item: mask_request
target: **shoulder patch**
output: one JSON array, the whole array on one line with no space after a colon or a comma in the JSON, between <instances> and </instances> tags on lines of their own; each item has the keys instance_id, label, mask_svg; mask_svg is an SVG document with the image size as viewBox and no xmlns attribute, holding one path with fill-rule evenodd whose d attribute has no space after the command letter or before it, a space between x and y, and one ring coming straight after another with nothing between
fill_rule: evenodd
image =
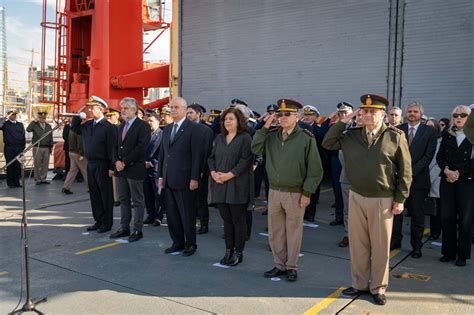
<instances>
[{"instance_id":1,"label":"shoulder patch","mask_svg":"<svg viewBox=\"0 0 474 315\"><path fill-rule=\"evenodd\" d=\"M304 133L305 133L310 136L310 137L315 138L314 134L308 130L306 129L302 129Z\"/></svg>"},{"instance_id":2,"label":"shoulder patch","mask_svg":"<svg viewBox=\"0 0 474 315\"><path fill-rule=\"evenodd\" d=\"M386 129L388 129L399 134L403 134L404 133L403 130L397 128L392 126L388 126L388 128Z\"/></svg>"}]
</instances>

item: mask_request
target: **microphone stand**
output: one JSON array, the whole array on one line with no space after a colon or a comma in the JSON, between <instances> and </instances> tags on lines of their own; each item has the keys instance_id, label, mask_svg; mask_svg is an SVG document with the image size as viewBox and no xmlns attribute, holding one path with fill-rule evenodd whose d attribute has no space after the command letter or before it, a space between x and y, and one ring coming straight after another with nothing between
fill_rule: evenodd
<instances>
[{"instance_id":1,"label":"microphone stand","mask_svg":"<svg viewBox=\"0 0 474 315\"><path fill-rule=\"evenodd\" d=\"M38 304L46 302L48 298L32 299L30 293L29 261L29 246L27 232L28 225L27 224L26 196L25 175L25 153L29 151L41 141L67 122L67 120L63 119L53 128L34 143L29 146L16 156L1 169L3 170L12 164L17 161L20 163L21 170L22 190L22 202L23 208L21 226L23 245L26 285L26 301L22 308L14 311L8 314L14 314L32 311L40 315L44 314L35 308Z\"/></svg>"}]
</instances>

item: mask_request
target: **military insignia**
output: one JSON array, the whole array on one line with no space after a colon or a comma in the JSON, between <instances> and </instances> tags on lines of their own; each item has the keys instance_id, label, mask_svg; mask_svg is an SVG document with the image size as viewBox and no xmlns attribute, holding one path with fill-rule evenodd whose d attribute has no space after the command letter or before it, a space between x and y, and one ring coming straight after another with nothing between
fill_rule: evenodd
<instances>
[{"instance_id":1,"label":"military insignia","mask_svg":"<svg viewBox=\"0 0 474 315\"><path fill-rule=\"evenodd\" d=\"M315 137L313 133L306 129L302 129L304 133L305 133L311 137L311 138L315 138Z\"/></svg>"},{"instance_id":2,"label":"military insignia","mask_svg":"<svg viewBox=\"0 0 474 315\"><path fill-rule=\"evenodd\" d=\"M366 105L370 105L368 106L372 105L372 100L370 95L368 95L366 101Z\"/></svg>"},{"instance_id":3,"label":"military insignia","mask_svg":"<svg viewBox=\"0 0 474 315\"><path fill-rule=\"evenodd\" d=\"M287 107L285 101L286 100L282 100L281 104L280 105L280 109L286 109Z\"/></svg>"}]
</instances>

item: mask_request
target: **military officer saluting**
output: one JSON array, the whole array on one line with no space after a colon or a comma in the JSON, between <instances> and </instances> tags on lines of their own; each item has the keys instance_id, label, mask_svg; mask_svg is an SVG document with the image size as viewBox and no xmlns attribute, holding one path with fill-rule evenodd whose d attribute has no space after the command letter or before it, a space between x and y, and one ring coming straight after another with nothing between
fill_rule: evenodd
<instances>
[{"instance_id":1,"label":"military officer saluting","mask_svg":"<svg viewBox=\"0 0 474 315\"><path fill-rule=\"evenodd\" d=\"M388 100L381 96L371 94L362 96L360 109L342 119L331 127L323 141L323 147L329 150L342 150L345 162L345 170L350 183L349 202L349 244L351 261L352 287L342 291L344 295L353 296L370 291L376 304L382 305L386 303L385 291L388 285L389 268L390 241L392 229L393 215L401 214L404 208L403 203L408 196L412 179L411 164L411 159L406 138L402 132L396 128L384 125L385 109L388 105ZM347 129L346 125L361 111L364 127Z\"/></svg>"},{"instance_id":2,"label":"military officer saluting","mask_svg":"<svg viewBox=\"0 0 474 315\"><path fill-rule=\"evenodd\" d=\"M309 203L311 194L315 191L323 176L323 171L319 154L314 136L311 132L301 128L297 123L298 111L302 106L298 101L287 99L280 99L278 103L278 111L267 117L263 128L257 131L252 142L252 153L259 155L266 154L266 169L270 185L268 207L269 242L274 256L275 268L264 273L264 277L275 277L286 273L288 281L297 281L298 261L301 245L303 230L303 219L306 207ZM280 128L269 131L275 117L278 117Z\"/></svg>"},{"instance_id":3,"label":"military officer saluting","mask_svg":"<svg viewBox=\"0 0 474 315\"><path fill-rule=\"evenodd\" d=\"M25 149L26 140L25 139L25 130L23 124L17 120L17 113L14 109L7 112L6 120L5 118L0 119L0 129L3 131L4 153L7 164ZM20 163L17 161L8 166L6 171L8 187L13 188L18 187L22 187L20 183L21 171Z\"/></svg>"}]
</instances>

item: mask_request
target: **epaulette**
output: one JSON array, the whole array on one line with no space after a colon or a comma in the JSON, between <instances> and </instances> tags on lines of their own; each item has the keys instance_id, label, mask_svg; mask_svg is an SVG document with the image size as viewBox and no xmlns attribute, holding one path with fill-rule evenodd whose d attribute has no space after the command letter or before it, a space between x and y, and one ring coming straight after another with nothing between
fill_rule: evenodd
<instances>
[{"instance_id":1,"label":"epaulette","mask_svg":"<svg viewBox=\"0 0 474 315\"><path fill-rule=\"evenodd\" d=\"M388 126L388 130L389 129L399 134L403 134L404 133L403 130L400 129L393 126Z\"/></svg>"},{"instance_id":2,"label":"epaulette","mask_svg":"<svg viewBox=\"0 0 474 315\"><path fill-rule=\"evenodd\" d=\"M276 132L281 128L272 128L274 129L269 129L269 133Z\"/></svg>"},{"instance_id":3,"label":"epaulette","mask_svg":"<svg viewBox=\"0 0 474 315\"><path fill-rule=\"evenodd\" d=\"M310 136L310 137L315 138L314 134L310 131L306 129L302 129L304 133L305 133Z\"/></svg>"}]
</instances>

